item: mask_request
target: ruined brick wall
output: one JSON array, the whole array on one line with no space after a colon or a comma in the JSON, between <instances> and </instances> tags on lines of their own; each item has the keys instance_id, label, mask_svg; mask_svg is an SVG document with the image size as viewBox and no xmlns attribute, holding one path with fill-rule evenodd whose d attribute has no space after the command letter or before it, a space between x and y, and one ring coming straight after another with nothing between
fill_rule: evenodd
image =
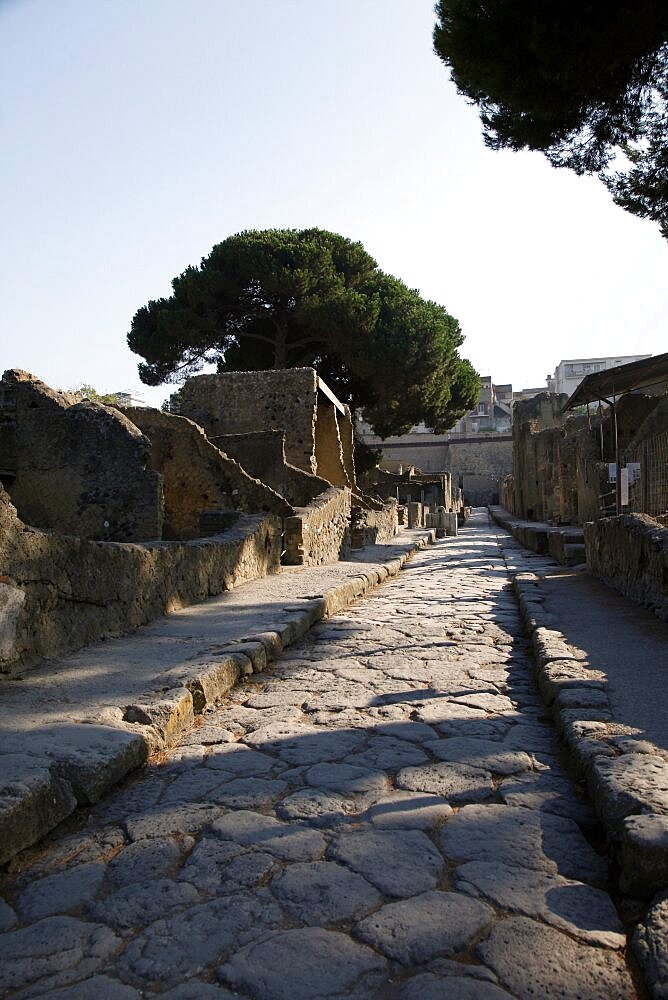
<instances>
[{"instance_id":1,"label":"ruined brick wall","mask_svg":"<svg viewBox=\"0 0 668 1000\"><path fill-rule=\"evenodd\" d=\"M326 480L297 468L285 460L283 431L274 430L231 435L221 435L213 442L226 454L237 461L249 475L261 480L282 496L294 507L306 506L317 496L330 488L331 484Z\"/></svg>"},{"instance_id":2,"label":"ruined brick wall","mask_svg":"<svg viewBox=\"0 0 668 1000\"><path fill-rule=\"evenodd\" d=\"M335 562L347 555L350 549L350 536L351 492L348 488L339 489L332 487L306 507L295 511L295 515L285 520L284 543L285 551L284 562L288 565L316 565Z\"/></svg>"},{"instance_id":3,"label":"ruined brick wall","mask_svg":"<svg viewBox=\"0 0 668 1000\"><path fill-rule=\"evenodd\" d=\"M95 403L78 401L76 395L54 391L34 376L18 370L6 371L2 380L2 412L3 480L21 517L25 522L41 528L51 528L85 538L113 541L134 541L160 538L162 527L162 488L160 476L148 467L149 447L147 440L129 420L113 408Z\"/></svg>"},{"instance_id":4,"label":"ruined brick wall","mask_svg":"<svg viewBox=\"0 0 668 1000\"><path fill-rule=\"evenodd\" d=\"M513 411L512 448L512 469L515 493L513 511L519 518L542 519L543 513L541 482L542 474L539 468L539 450L537 446L536 435L547 428L552 428L561 424L560 406L567 400L565 395L542 393L532 399L515 402Z\"/></svg>"},{"instance_id":5,"label":"ruined brick wall","mask_svg":"<svg viewBox=\"0 0 668 1000\"><path fill-rule=\"evenodd\" d=\"M626 514L620 516L610 517L586 524L584 529L587 563L590 571L628 597L649 608L664 620L668 621L668 529L644 514Z\"/></svg>"},{"instance_id":6,"label":"ruined brick wall","mask_svg":"<svg viewBox=\"0 0 668 1000\"><path fill-rule=\"evenodd\" d=\"M575 458L576 465L577 513L574 522L581 524L600 518L604 513L606 507L615 507L615 486L609 482L609 461L601 459L600 429L596 426L591 434L582 429L578 431Z\"/></svg>"},{"instance_id":7,"label":"ruined brick wall","mask_svg":"<svg viewBox=\"0 0 668 1000\"><path fill-rule=\"evenodd\" d=\"M189 419L146 407L125 407L119 408L141 431L150 443L149 465L162 476L164 491L164 517L163 538L174 540L194 539L200 536L200 517L203 512L217 510L237 510L249 514L270 512L282 517L292 514L292 505L263 482L253 478L233 460L229 458L210 442L200 427Z\"/></svg>"},{"instance_id":8,"label":"ruined brick wall","mask_svg":"<svg viewBox=\"0 0 668 1000\"><path fill-rule=\"evenodd\" d=\"M539 521L553 521L557 523L575 523L578 519L577 465L577 437L567 434L560 426L532 432L525 425L522 455L514 474L516 494L516 515L521 517Z\"/></svg>"},{"instance_id":9,"label":"ruined brick wall","mask_svg":"<svg viewBox=\"0 0 668 1000\"><path fill-rule=\"evenodd\" d=\"M0 489L0 672L10 674L43 657L53 657L72 651L100 638L120 635L161 615L278 570L281 547L281 521L273 515L242 517L225 536L191 542L158 542L146 544L124 544L90 541L54 532L43 532L23 525L6 492Z\"/></svg>"},{"instance_id":10,"label":"ruined brick wall","mask_svg":"<svg viewBox=\"0 0 668 1000\"><path fill-rule=\"evenodd\" d=\"M282 430L285 434L285 453L288 462L307 472L316 474L315 443L315 428L318 388L316 371L310 368L257 372L233 372L191 377L172 398L172 404L176 412L193 420L203 427L208 437L215 439L218 435L237 434L268 430Z\"/></svg>"}]
</instances>

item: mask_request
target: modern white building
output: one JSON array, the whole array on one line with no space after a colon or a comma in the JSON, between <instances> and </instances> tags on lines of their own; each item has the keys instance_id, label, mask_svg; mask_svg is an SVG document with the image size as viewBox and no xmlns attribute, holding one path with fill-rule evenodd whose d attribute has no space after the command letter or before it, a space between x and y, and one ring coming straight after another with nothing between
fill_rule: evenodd
<instances>
[{"instance_id":1,"label":"modern white building","mask_svg":"<svg viewBox=\"0 0 668 1000\"><path fill-rule=\"evenodd\" d=\"M547 375L547 391L555 393L564 393L570 396L583 379L587 375L651 357L648 353L644 355L622 356L621 355L601 358L583 358L562 360L556 368L552 376Z\"/></svg>"}]
</instances>

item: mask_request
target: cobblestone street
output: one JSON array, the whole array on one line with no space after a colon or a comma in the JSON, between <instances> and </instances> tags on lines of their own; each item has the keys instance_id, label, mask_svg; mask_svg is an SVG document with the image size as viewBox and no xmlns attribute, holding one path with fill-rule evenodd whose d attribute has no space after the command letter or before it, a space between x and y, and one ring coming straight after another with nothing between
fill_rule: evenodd
<instances>
[{"instance_id":1,"label":"cobblestone street","mask_svg":"<svg viewBox=\"0 0 668 1000\"><path fill-rule=\"evenodd\" d=\"M534 684L531 661L497 537L501 533L478 514L461 534L420 552L398 576L350 609L317 626L262 674L249 676L229 704L210 714L176 747L54 839L24 855L0 890L0 983L3 996L116 1000L144 997L291 1000L394 998L401 1000L540 998L615 1000L644 996L625 961L627 936L611 897L608 868L595 818L560 764L556 735Z\"/></svg>"}]
</instances>

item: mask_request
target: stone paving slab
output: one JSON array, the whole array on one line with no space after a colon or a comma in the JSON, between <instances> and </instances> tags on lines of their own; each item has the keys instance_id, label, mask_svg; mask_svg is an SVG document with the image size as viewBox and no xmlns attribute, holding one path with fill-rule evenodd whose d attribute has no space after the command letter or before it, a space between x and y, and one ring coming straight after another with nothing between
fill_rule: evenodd
<instances>
[{"instance_id":1,"label":"stone paving slab","mask_svg":"<svg viewBox=\"0 0 668 1000\"><path fill-rule=\"evenodd\" d=\"M583 801L554 751L555 734L532 682L533 660L494 531L478 516L458 535L420 552L403 574L313 629L260 673L247 675L222 704L204 709L200 723L107 798L77 815L78 827L55 831L44 843L14 858L0 888L0 997L145 997L301 1000L505 1000L519 997L570 1000L639 1000L644 995L626 961L626 934L610 895L607 864L587 813L581 824L577 804ZM489 782L489 797L480 802L475 783L435 792L398 786L400 774L466 766ZM216 801L241 782L261 783L262 804L249 808L238 800ZM499 695L469 716L451 715L451 707L474 692ZM502 796L504 782L519 783L532 776L532 800ZM555 791L574 806L565 813L544 808ZM466 759L465 746L477 754L477 764ZM418 718L428 705L432 722Z\"/></svg>"},{"instance_id":2,"label":"stone paving slab","mask_svg":"<svg viewBox=\"0 0 668 1000\"><path fill-rule=\"evenodd\" d=\"M194 726L195 717L224 698L240 679L261 670L316 622L345 607L400 570L408 558L435 538L432 531L405 530L390 542L357 549L348 561L319 567L288 568L162 618L124 638L100 642L70 656L48 662L0 685L0 864L39 839L81 805L95 802L130 772L144 764L149 755L168 747ZM228 788L219 801L253 808L269 802L276 787L254 781ZM275 707L260 695L254 708Z\"/></svg>"}]
</instances>

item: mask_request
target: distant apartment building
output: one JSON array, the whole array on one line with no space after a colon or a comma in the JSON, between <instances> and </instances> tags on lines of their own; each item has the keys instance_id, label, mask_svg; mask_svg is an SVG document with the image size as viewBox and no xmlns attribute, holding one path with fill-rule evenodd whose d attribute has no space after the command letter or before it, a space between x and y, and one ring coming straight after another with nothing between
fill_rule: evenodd
<instances>
[{"instance_id":1,"label":"distant apartment building","mask_svg":"<svg viewBox=\"0 0 668 1000\"><path fill-rule=\"evenodd\" d=\"M564 393L569 396L573 393L585 376L591 374L651 357L650 354L626 356L619 355L601 358L583 358L562 360L556 368L552 376L547 375L547 391L555 393Z\"/></svg>"},{"instance_id":2,"label":"distant apartment building","mask_svg":"<svg viewBox=\"0 0 668 1000\"><path fill-rule=\"evenodd\" d=\"M512 419L511 415L513 396L512 384L496 385L492 382L491 376L482 376L480 380L481 386L477 404L472 410L457 422L452 429L451 434L462 434L509 433Z\"/></svg>"}]
</instances>

